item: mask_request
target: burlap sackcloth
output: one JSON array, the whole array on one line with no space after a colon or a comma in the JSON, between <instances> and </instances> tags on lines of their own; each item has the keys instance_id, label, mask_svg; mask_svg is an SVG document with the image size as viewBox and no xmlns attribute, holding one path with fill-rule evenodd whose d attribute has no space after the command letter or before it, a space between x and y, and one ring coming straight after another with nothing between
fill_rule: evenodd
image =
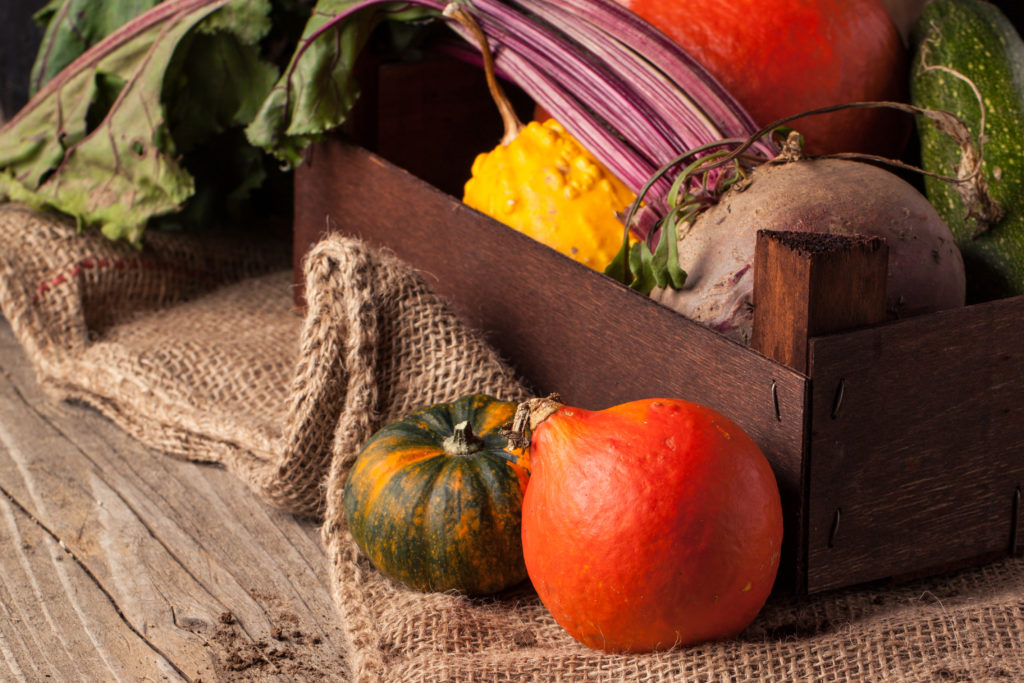
<instances>
[{"instance_id":1,"label":"burlap sackcloth","mask_svg":"<svg viewBox=\"0 0 1024 683\"><path fill-rule=\"evenodd\" d=\"M70 223L11 204L0 205L0 305L43 385L56 397L90 403L144 443L179 457L222 464L247 481L266 501L292 512L322 518L333 593L348 638L351 675L356 681L880 681L1024 681L1024 561L1017 559L897 587L849 589L808 598L773 596L756 621L737 639L649 655L608 655L579 646L553 621L527 584L490 600L414 592L387 581L360 555L345 527L338 494L361 444L375 429L417 407L476 391L516 400L529 392L477 334L462 324L411 267L352 238L329 236L315 246L304 262L308 311L301 317L294 308L288 249L151 233L143 250L76 231Z\"/></svg>"}]
</instances>

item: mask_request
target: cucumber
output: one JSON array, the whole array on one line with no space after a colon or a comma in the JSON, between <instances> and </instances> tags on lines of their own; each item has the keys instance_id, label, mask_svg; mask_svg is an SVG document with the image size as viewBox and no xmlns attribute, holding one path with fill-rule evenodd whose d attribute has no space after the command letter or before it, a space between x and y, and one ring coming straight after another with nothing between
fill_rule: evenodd
<instances>
[{"instance_id":1,"label":"cucumber","mask_svg":"<svg viewBox=\"0 0 1024 683\"><path fill-rule=\"evenodd\" d=\"M982 169L991 196L1003 211L1002 217L986 226L968 215L967 207L951 183L926 176L924 183L926 195L952 230L965 261L968 303L1024 294L1024 42L1014 26L996 6L982 0L934 0L925 7L910 34L914 57L910 75L910 101L920 107L950 111L965 121L977 137L982 112L977 97L968 84L950 73L928 67L946 67L972 80L982 95L985 106L985 133ZM918 123L922 167L927 171L955 177L961 150L951 138L927 122Z\"/></svg>"}]
</instances>

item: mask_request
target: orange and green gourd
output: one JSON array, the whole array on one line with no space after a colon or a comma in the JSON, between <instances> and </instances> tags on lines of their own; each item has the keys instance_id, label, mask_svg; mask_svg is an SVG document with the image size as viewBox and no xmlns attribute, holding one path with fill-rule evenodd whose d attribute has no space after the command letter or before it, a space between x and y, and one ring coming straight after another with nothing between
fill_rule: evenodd
<instances>
[{"instance_id":1,"label":"orange and green gourd","mask_svg":"<svg viewBox=\"0 0 1024 683\"><path fill-rule=\"evenodd\" d=\"M495 77L493 63L485 38L471 18L451 3L446 12L475 34L480 42L488 86L504 122L505 134L497 147L476 157L471 169L471 177L465 185L463 203L602 273L622 247L624 228L622 219L636 195L553 118L522 125Z\"/></svg>"},{"instance_id":2,"label":"orange and green gourd","mask_svg":"<svg viewBox=\"0 0 1024 683\"><path fill-rule=\"evenodd\" d=\"M517 404L476 394L419 409L383 427L367 441L352 467L343 494L343 511L353 539L376 568L393 580L422 591L455 591L476 595L491 594L520 583L526 578L521 541L521 506L529 475L528 457L523 450L511 448L500 430L512 421Z\"/></svg>"}]
</instances>

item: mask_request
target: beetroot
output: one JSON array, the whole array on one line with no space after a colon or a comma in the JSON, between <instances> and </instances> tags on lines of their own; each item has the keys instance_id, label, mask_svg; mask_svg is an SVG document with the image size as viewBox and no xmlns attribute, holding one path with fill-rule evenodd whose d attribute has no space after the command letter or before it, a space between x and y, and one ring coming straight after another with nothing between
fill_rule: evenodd
<instances>
[{"instance_id":1,"label":"beetroot","mask_svg":"<svg viewBox=\"0 0 1024 683\"><path fill-rule=\"evenodd\" d=\"M700 215L691 226L679 226L679 265L688 273L683 289L655 289L650 296L689 317L743 343L749 343L753 316L753 265L756 236L759 229L809 231L885 237L889 247L887 306L889 316L895 319L964 305L965 279L963 260L948 226L922 194L897 175L874 165L841 159L805 159L761 166L753 170L749 179L725 192L718 203Z\"/></svg>"}]
</instances>

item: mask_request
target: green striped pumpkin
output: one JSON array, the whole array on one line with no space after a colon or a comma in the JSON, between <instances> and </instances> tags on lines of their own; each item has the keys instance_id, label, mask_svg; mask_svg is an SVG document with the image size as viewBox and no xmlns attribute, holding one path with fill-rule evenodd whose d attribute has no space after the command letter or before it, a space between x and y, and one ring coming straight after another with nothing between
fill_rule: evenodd
<instances>
[{"instance_id":1,"label":"green striped pumpkin","mask_svg":"<svg viewBox=\"0 0 1024 683\"><path fill-rule=\"evenodd\" d=\"M527 456L521 451L510 448L499 430L512 420L517 404L474 393L452 402L427 406L383 427L367 441L352 468L344 490L343 506L349 528L360 549L380 571L392 579L422 591L455 591L471 594L490 594L519 583L526 578L520 535L522 497L529 476Z\"/></svg>"}]
</instances>

